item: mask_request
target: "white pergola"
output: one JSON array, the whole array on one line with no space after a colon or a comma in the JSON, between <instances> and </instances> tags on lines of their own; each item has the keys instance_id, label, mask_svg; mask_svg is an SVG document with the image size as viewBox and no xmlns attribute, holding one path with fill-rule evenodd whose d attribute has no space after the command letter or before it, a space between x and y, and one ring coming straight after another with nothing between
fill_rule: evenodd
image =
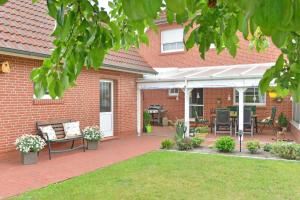
<instances>
[{"instance_id":1,"label":"white pergola","mask_svg":"<svg viewBox=\"0 0 300 200\"><path fill-rule=\"evenodd\" d=\"M244 110L244 93L247 87L257 87L265 71L275 64L273 63L264 63L262 64L245 64L241 65L219 66L200 67L190 68L154 68L158 73L155 75L146 75L137 81L137 127L138 135L141 135L141 126L142 122L141 113L141 90L181 88L185 92L184 119L187 127L186 136L189 137L189 110L190 106L189 97L190 92L195 88L236 88L239 93L239 129L243 132Z\"/></svg>"}]
</instances>

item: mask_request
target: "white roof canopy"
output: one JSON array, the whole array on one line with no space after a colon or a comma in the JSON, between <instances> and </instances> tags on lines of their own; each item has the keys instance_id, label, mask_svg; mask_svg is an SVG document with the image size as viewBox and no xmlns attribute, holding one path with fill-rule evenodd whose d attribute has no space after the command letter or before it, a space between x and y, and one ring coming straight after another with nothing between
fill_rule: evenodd
<instances>
[{"instance_id":1,"label":"white roof canopy","mask_svg":"<svg viewBox=\"0 0 300 200\"><path fill-rule=\"evenodd\" d=\"M157 89L180 88L222 88L229 87L233 88L238 87L254 87L258 86L260 80L267 69L274 65L274 63L265 63L261 64L247 64L241 65L219 66L200 67L188 68L153 68L159 73L155 75L146 75L141 79L138 80L138 89Z\"/></svg>"}]
</instances>

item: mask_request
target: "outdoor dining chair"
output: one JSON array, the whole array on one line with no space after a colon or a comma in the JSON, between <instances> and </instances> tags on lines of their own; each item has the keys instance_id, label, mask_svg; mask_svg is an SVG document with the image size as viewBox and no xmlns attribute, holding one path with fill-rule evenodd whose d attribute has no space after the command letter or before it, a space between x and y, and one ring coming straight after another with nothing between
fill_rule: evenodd
<instances>
[{"instance_id":1,"label":"outdoor dining chair","mask_svg":"<svg viewBox=\"0 0 300 200\"><path fill-rule=\"evenodd\" d=\"M276 107L272 107L272 109L271 116L268 117L260 121L258 121L258 125L262 126L261 127L259 131L259 133L262 133L266 126L271 127L275 135L276 135L276 128L274 122L275 124L275 120L277 109Z\"/></svg>"},{"instance_id":2,"label":"outdoor dining chair","mask_svg":"<svg viewBox=\"0 0 300 200\"><path fill-rule=\"evenodd\" d=\"M221 133L225 133L229 132L231 136L232 134L232 124L230 116L230 111L227 109L216 109L215 127L215 136L218 132Z\"/></svg>"},{"instance_id":3,"label":"outdoor dining chair","mask_svg":"<svg viewBox=\"0 0 300 200\"><path fill-rule=\"evenodd\" d=\"M252 117L252 113L253 113L251 108L245 108L244 111L244 133L250 133L251 137L253 137L254 123L254 121ZM236 123L235 128L236 126L235 135L236 135L239 130L239 117L237 117Z\"/></svg>"}]
</instances>

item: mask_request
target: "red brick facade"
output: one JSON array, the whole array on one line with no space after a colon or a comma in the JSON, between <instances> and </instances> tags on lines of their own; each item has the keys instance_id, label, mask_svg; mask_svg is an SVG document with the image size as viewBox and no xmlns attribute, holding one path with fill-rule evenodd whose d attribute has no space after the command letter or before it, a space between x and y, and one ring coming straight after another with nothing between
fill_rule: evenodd
<instances>
[{"instance_id":1,"label":"red brick facade","mask_svg":"<svg viewBox=\"0 0 300 200\"><path fill-rule=\"evenodd\" d=\"M81 128L88 125L99 125L99 96L100 79L108 79L114 81L114 136L120 136L130 134L136 134L136 80L140 75L129 73L108 70L92 71L83 71L79 77L77 82L77 86L68 90L62 99L58 100L33 100L33 85L29 78L29 74L33 67L37 67L41 65L41 61L37 60L17 57L0 55L0 60L9 61L11 68L11 72L6 74L0 72L0 103L1 107L0 112L0 153L15 149L13 143L18 136L27 133L32 133L36 132L35 123L37 121L56 119L70 119L79 120L81 124Z\"/></svg>"}]
</instances>

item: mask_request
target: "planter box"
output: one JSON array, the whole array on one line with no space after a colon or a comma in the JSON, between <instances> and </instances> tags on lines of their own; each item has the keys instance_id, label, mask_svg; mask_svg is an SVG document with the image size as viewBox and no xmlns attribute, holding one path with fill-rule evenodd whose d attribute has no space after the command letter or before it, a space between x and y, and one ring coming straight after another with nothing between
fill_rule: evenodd
<instances>
[{"instance_id":1,"label":"planter box","mask_svg":"<svg viewBox=\"0 0 300 200\"><path fill-rule=\"evenodd\" d=\"M27 153L21 153L21 160L22 164L27 165L36 164L38 160L37 152L31 152Z\"/></svg>"},{"instance_id":2,"label":"planter box","mask_svg":"<svg viewBox=\"0 0 300 200\"><path fill-rule=\"evenodd\" d=\"M98 141L87 141L87 149L90 150L97 150L98 148Z\"/></svg>"}]
</instances>

